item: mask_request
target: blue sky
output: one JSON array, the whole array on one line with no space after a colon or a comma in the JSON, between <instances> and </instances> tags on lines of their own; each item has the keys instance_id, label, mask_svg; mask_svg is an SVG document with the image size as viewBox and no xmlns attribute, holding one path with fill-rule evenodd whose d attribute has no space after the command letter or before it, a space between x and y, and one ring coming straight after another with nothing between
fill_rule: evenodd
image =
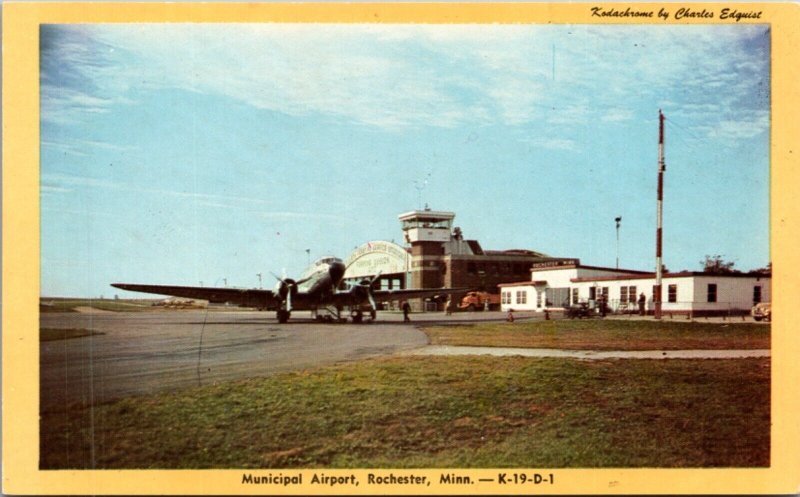
<instances>
[{"instance_id":1,"label":"blue sky","mask_svg":"<svg viewBox=\"0 0 800 497\"><path fill-rule=\"evenodd\" d=\"M331 254L345 258L353 248L369 240L403 240L397 215L427 202L434 210L452 210L466 237L479 240L485 249L529 248L555 256L576 257L586 264L614 266L616 254L615 216L621 216L620 265L636 269L654 268L658 109L667 115L664 229L664 262L670 270L698 270L705 254L719 254L745 271L769 263L769 29L763 25L626 26L620 25L497 25L129 24L125 25L49 25L41 27L41 295L50 296L126 295L108 286L112 282L222 285L257 286L256 273L300 274L310 258Z\"/></svg>"}]
</instances>

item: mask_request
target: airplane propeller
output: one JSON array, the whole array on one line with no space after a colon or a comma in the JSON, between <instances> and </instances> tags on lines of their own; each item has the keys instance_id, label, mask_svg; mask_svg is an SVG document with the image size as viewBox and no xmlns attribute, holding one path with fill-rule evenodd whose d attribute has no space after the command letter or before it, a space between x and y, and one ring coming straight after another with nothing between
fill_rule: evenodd
<instances>
[{"instance_id":1,"label":"airplane propeller","mask_svg":"<svg viewBox=\"0 0 800 497\"><path fill-rule=\"evenodd\" d=\"M279 277L273 273L270 273L280 282L276 289L276 292L281 299L285 299L286 305L286 310L291 313L292 309L292 294L297 292L298 286L311 279L310 277L299 280L295 280L284 276L283 278Z\"/></svg>"},{"instance_id":2,"label":"airplane propeller","mask_svg":"<svg viewBox=\"0 0 800 497\"><path fill-rule=\"evenodd\" d=\"M365 293L369 303L372 311L375 312L377 309L377 305L372 292L372 286L376 280L380 277L382 271L380 271L371 278L362 280L358 285L359 290Z\"/></svg>"}]
</instances>

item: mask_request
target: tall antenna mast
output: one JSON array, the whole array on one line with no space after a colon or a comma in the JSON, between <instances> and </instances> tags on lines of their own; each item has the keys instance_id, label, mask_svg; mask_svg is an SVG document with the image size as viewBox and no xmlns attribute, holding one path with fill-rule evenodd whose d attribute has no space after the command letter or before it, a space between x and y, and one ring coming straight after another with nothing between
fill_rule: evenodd
<instances>
[{"instance_id":1,"label":"tall antenna mast","mask_svg":"<svg viewBox=\"0 0 800 497\"><path fill-rule=\"evenodd\" d=\"M616 228L616 269L619 269L619 231L621 223L622 217L623 216L619 216L615 218Z\"/></svg>"},{"instance_id":2,"label":"tall antenna mast","mask_svg":"<svg viewBox=\"0 0 800 497\"><path fill-rule=\"evenodd\" d=\"M659 110L659 133L658 156L658 175L657 198L657 219L656 242L656 284L654 294L654 315L655 319L661 319L662 301L662 270L663 266L662 257L663 189L664 173L665 169L664 146L664 116L660 108Z\"/></svg>"},{"instance_id":3,"label":"tall antenna mast","mask_svg":"<svg viewBox=\"0 0 800 497\"><path fill-rule=\"evenodd\" d=\"M418 209L421 210L422 208L422 192L428 184L428 179L432 173L428 173L423 181L419 181L415 180L414 185L418 192Z\"/></svg>"}]
</instances>

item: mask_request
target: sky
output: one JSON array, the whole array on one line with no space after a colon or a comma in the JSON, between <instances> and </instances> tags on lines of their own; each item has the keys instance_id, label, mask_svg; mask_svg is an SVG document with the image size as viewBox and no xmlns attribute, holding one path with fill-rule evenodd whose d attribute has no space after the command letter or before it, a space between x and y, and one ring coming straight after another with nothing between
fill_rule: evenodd
<instances>
[{"instance_id":1,"label":"sky","mask_svg":"<svg viewBox=\"0 0 800 497\"><path fill-rule=\"evenodd\" d=\"M40 27L41 157L41 296L135 296L108 286L113 282L248 287L274 285L269 273L299 275L311 260L327 255L346 258L355 247L372 240L404 242L397 215L421 207L454 212L466 239L478 239L485 250L530 249L556 257L578 257L584 264L614 267L618 251L614 218L622 216L618 245L620 268L654 269L659 108L665 115L664 263L670 271L699 270L705 255L720 255L743 271L763 267L769 262L770 31L767 25L553 25L87 24Z\"/></svg>"}]
</instances>

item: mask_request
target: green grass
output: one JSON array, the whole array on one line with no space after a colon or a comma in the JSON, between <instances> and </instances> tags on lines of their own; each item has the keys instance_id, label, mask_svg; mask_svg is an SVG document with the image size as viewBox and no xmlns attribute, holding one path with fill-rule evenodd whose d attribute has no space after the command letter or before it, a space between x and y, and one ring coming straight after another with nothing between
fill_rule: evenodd
<instances>
[{"instance_id":1,"label":"green grass","mask_svg":"<svg viewBox=\"0 0 800 497\"><path fill-rule=\"evenodd\" d=\"M638 320L608 320L570 320L524 321L513 323L493 323L465 325L427 327L425 331L434 345L486 346L510 347L553 348L583 350L649 350L714 349L770 349L770 327L761 324L728 322L710 323L666 320L661 322Z\"/></svg>"},{"instance_id":2,"label":"green grass","mask_svg":"<svg viewBox=\"0 0 800 497\"><path fill-rule=\"evenodd\" d=\"M104 333L82 328L61 329L55 328L40 328L40 342L63 340L91 336L101 335Z\"/></svg>"},{"instance_id":3,"label":"green grass","mask_svg":"<svg viewBox=\"0 0 800 497\"><path fill-rule=\"evenodd\" d=\"M132 398L94 407L74 405L67 411L41 413L41 468L46 469L73 468L406 467L764 467L769 465L770 431L770 364L768 359L722 360L602 361L469 357L398 357L371 360L308 371L195 388L180 392Z\"/></svg>"},{"instance_id":4,"label":"green grass","mask_svg":"<svg viewBox=\"0 0 800 497\"><path fill-rule=\"evenodd\" d=\"M42 298L40 301L40 312L76 312L74 308L81 307L90 307L96 309L117 312L122 312L152 310L152 305L153 300L137 300L85 299L72 299Z\"/></svg>"}]
</instances>

